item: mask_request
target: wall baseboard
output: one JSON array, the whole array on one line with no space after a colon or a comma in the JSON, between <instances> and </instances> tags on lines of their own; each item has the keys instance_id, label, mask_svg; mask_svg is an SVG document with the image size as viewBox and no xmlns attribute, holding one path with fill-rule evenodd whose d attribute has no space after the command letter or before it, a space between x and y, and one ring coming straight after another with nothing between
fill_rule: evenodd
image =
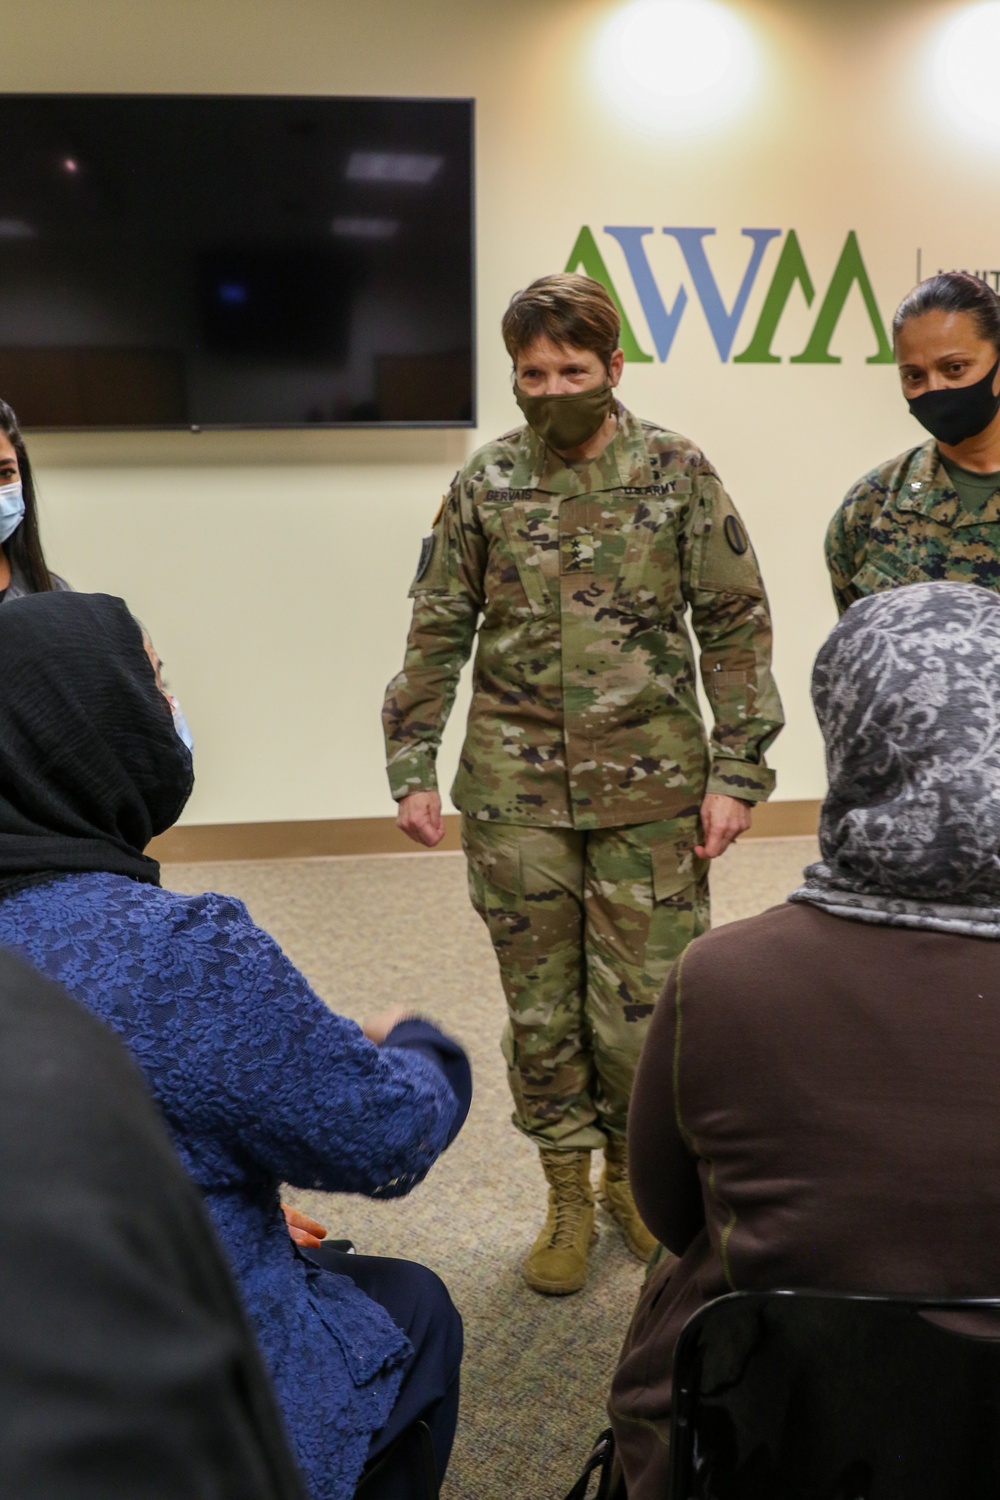
<instances>
[{"instance_id":1,"label":"wall baseboard","mask_svg":"<svg viewBox=\"0 0 1000 1500\"><path fill-rule=\"evenodd\" d=\"M212 862L427 853L399 832L392 817L257 823L176 826L150 843L148 854L164 863ZM805 800L765 803L756 809L752 830L746 837L784 837L816 834L820 802ZM453 814L445 816L445 836L436 853L460 849L460 816Z\"/></svg>"}]
</instances>

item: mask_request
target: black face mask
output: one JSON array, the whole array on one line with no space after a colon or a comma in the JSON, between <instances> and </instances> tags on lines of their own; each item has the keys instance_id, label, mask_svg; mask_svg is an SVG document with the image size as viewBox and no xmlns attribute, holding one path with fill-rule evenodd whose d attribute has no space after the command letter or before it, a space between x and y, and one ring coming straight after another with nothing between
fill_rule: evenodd
<instances>
[{"instance_id":1,"label":"black face mask","mask_svg":"<svg viewBox=\"0 0 1000 1500\"><path fill-rule=\"evenodd\" d=\"M999 356L990 371L978 381L970 385L929 391L907 401L911 413L935 438L949 446L955 446L984 430L1000 410L1000 396L993 394L993 382L1000 364Z\"/></svg>"}]
</instances>

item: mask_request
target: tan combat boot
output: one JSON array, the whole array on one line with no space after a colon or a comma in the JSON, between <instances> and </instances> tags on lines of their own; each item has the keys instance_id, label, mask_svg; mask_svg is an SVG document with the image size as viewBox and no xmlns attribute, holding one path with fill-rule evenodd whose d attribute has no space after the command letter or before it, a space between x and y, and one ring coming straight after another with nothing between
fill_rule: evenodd
<instances>
[{"instance_id":1,"label":"tan combat boot","mask_svg":"<svg viewBox=\"0 0 1000 1500\"><path fill-rule=\"evenodd\" d=\"M628 1247L632 1253L642 1261L647 1261L658 1243L645 1226L634 1203L628 1180L626 1150L624 1141L613 1141L609 1139L605 1149L605 1160L598 1188L598 1198L623 1230Z\"/></svg>"},{"instance_id":2,"label":"tan combat boot","mask_svg":"<svg viewBox=\"0 0 1000 1500\"><path fill-rule=\"evenodd\" d=\"M594 1227L594 1196L590 1186L590 1151L546 1151L540 1151L542 1166L549 1184L548 1212L546 1222L522 1267L525 1280L534 1290L551 1295L564 1295L580 1291L585 1286L588 1252L596 1234Z\"/></svg>"}]
</instances>

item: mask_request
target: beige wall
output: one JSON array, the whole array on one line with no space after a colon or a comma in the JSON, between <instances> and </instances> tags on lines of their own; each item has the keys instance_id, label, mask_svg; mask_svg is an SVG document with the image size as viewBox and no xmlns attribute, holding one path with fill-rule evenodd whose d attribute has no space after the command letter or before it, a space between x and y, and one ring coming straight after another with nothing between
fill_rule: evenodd
<instances>
[{"instance_id":1,"label":"beige wall","mask_svg":"<svg viewBox=\"0 0 1000 1500\"><path fill-rule=\"evenodd\" d=\"M919 440L889 366L865 364L875 339L855 288L832 343L841 365L789 365L787 357L803 348L848 230L856 231L884 318L914 279L917 247L926 267L1000 265L999 156L960 138L936 116L923 75L927 43L953 6L875 0L730 4L747 25L762 64L756 93L727 124L706 135L644 137L618 116L592 74L596 36L615 6L604 0L146 0L34 0L29 17L7 6L0 86L10 89L427 93L477 98L480 367L479 434L40 435L31 442L42 485L44 534L52 563L78 587L122 592L152 630L196 736L199 784L187 816L193 823L372 816L389 812L377 714L384 682L399 665L408 611L405 594L420 545L444 488L468 451L516 418L496 327L510 291L545 270L562 268L582 223L592 226L643 346L653 345L622 257L604 225L655 225L649 256L668 302L688 276L662 225L715 226L710 253L726 303L731 303L747 258L743 227L796 229L817 289L811 312L794 292L774 343L780 365L720 363L699 304L692 296L668 362L626 366L622 395L635 410L695 437L717 465L746 517L766 574L777 624L776 668L791 722L774 753L782 798L820 796L823 762L807 696L810 659L834 618L820 550L826 521L849 483L875 462ZM732 351L750 339L783 239L770 244ZM451 771L459 737L451 732L443 761Z\"/></svg>"}]
</instances>

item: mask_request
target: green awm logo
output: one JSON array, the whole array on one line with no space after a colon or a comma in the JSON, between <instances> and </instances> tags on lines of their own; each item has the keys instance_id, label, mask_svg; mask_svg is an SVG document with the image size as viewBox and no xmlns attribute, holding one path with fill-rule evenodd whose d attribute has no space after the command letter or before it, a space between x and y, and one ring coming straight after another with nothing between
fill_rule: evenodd
<instances>
[{"instance_id":1,"label":"green awm logo","mask_svg":"<svg viewBox=\"0 0 1000 1500\"><path fill-rule=\"evenodd\" d=\"M705 239L716 234L715 228L665 227L661 232L677 241L722 363L729 361L737 333L769 243L783 234L779 229L745 228L740 232L752 242L749 260L731 309L726 307L707 257ZM875 338L877 350L865 360L870 364L892 364L893 354L854 230L847 236L806 345L789 363L803 364L838 364L841 358L830 353L830 343L852 287L858 286ZM654 231L652 226L605 226L604 230L621 248L660 363L667 360L690 295L682 283L669 307L655 281L643 241ZM780 364L771 347L791 293L797 285L809 308L817 295L795 230L787 231L757 322L747 345L731 359L734 364ZM590 226L581 227L565 269L584 272L604 284L622 316L622 346L627 362L650 363L655 357L640 346Z\"/></svg>"}]
</instances>

